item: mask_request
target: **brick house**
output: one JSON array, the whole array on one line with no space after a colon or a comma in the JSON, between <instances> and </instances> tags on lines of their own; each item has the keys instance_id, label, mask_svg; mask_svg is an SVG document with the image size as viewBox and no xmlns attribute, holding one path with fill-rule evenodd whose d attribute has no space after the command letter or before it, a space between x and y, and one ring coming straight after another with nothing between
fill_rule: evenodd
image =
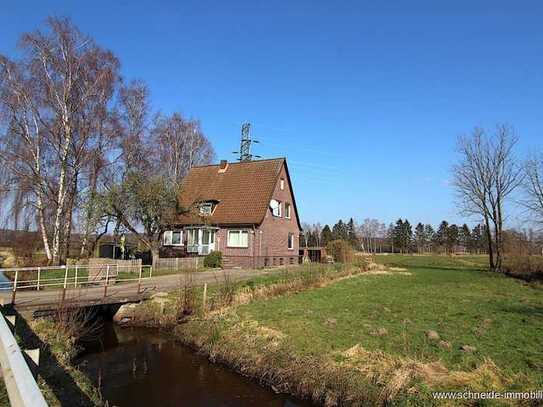
<instances>
[{"instance_id":1,"label":"brick house","mask_svg":"<svg viewBox=\"0 0 543 407\"><path fill-rule=\"evenodd\" d=\"M179 203L184 210L178 217L172 229L164 233L161 257L203 256L214 250L223 252L223 267L265 267L299 263L299 236L301 228L286 159L285 158L232 163L224 161L217 165L211 165L192 168L181 184Z\"/></svg>"}]
</instances>

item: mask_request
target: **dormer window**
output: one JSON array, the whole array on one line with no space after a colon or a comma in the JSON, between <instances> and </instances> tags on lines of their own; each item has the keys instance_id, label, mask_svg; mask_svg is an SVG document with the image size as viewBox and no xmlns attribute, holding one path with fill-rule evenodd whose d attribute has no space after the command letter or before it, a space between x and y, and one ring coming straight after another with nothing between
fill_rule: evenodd
<instances>
[{"instance_id":1,"label":"dormer window","mask_svg":"<svg viewBox=\"0 0 543 407\"><path fill-rule=\"evenodd\" d=\"M208 216L212 215L214 207L214 204L211 202L204 202L199 204L199 214L202 216Z\"/></svg>"},{"instance_id":2,"label":"dormer window","mask_svg":"<svg viewBox=\"0 0 543 407\"><path fill-rule=\"evenodd\" d=\"M278 201L274 199L273 198L270 202L270 209L272 213L273 216L277 217L281 217L281 202Z\"/></svg>"}]
</instances>

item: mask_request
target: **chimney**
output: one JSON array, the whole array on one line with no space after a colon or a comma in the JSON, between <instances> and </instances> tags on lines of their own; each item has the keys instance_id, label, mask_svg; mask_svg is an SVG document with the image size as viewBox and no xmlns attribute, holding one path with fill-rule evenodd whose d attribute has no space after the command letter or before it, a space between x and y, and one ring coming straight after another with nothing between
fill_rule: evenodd
<instances>
[{"instance_id":1,"label":"chimney","mask_svg":"<svg viewBox=\"0 0 543 407\"><path fill-rule=\"evenodd\" d=\"M219 173L225 173L227 171L228 165L228 161L226 160L221 160L219 166Z\"/></svg>"}]
</instances>

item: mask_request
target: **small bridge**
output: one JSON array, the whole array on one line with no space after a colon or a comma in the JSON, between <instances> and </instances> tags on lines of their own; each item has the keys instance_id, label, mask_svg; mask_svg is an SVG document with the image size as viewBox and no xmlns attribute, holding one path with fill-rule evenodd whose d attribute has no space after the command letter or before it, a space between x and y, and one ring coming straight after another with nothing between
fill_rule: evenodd
<instances>
[{"instance_id":1,"label":"small bridge","mask_svg":"<svg viewBox=\"0 0 543 407\"><path fill-rule=\"evenodd\" d=\"M97 267L79 266L21 268L0 269L1 275L6 277L0 284L0 300L5 304L11 304L22 311L49 310L55 308L62 302L68 302L74 306L88 306L125 303L139 301L161 291L173 291L182 287L189 276L193 285L220 283L227 277L233 282L277 272L277 270L259 270L195 271L180 268L177 272L164 275L156 275L151 266L124 266L103 264Z\"/></svg>"}]
</instances>

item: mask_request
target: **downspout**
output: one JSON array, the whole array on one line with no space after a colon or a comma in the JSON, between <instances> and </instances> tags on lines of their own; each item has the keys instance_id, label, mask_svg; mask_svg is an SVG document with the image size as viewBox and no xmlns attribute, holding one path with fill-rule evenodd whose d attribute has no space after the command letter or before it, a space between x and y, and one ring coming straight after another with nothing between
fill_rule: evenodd
<instances>
[{"instance_id":1,"label":"downspout","mask_svg":"<svg viewBox=\"0 0 543 407\"><path fill-rule=\"evenodd\" d=\"M252 226L253 230L253 237L254 235L253 242L253 269L256 269L256 253L255 255L256 248L256 244L255 246L256 240L256 235L257 237L256 231L254 223Z\"/></svg>"}]
</instances>

